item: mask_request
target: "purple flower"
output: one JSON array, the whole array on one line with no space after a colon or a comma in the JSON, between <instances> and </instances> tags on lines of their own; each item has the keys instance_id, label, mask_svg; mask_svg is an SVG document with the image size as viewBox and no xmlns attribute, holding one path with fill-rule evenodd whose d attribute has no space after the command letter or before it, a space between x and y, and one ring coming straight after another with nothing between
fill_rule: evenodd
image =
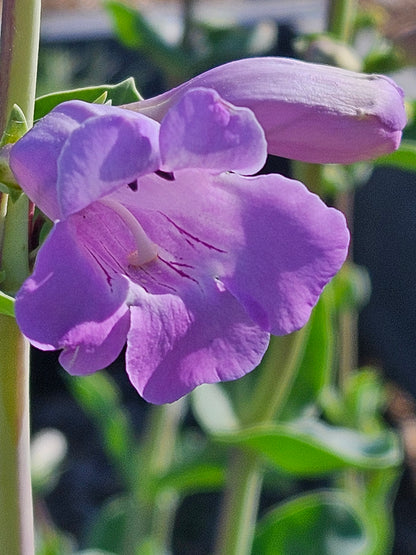
<instances>
[{"instance_id":1,"label":"purple flower","mask_svg":"<svg viewBox=\"0 0 416 555\"><path fill-rule=\"evenodd\" d=\"M245 106L252 110L265 131L269 153L293 159L316 163L348 163L372 159L395 150L400 142L402 130L406 122L402 90L388 77L377 75L366 75L324 65L311 64L291 59L266 57L239 60L214 68L159 96L126 106L160 121L168 110L187 91L196 87L214 88L223 98L237 106Z\"/></svg>"},{"instance_id":2,"label":"purple flower","mask_svg":"<svg viewBox=\"0 0 416 555\"><path fill-rule=\"evenodd\" d=\"M300 183L277 175L242 177L262 169L268 147L261 127L251 110L232 106L211 89L197 88L182 93L177 103L171 102L161 124L140 113L119 108L72 101L61 104L33 127L11 150L11 167L24 191L54 222L54 227L38 254L34 270L16 296L16 316L19 325L32 344L44 350L62 349L60 362L70 374L83 375L99 370L114 361L127 341L126 370L134 386L145 399L155 403L172 402L201 384L239 378L259 364L269 342L269 334L285 334L303 327L324 286L340 268L347 254L349 235L342 213L327 206Z\"/></svg>"}]
</instances>

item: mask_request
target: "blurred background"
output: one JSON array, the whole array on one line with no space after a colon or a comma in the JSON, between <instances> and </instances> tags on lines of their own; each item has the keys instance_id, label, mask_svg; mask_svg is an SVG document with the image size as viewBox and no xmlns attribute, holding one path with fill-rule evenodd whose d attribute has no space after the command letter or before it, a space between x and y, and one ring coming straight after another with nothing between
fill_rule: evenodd
<instances>
[{"instance_id":1,"label":"blurred background","mask_svg":"<svg viewBox=\"0 0 416 555\"><path fill-rule=\"evenodd\" d=\"M363 1L362 31L357 35L354 49L337 47L318 36L325 28L329 2L321 0L204 0L148 0L125 2L128 16L116 2L104 4L98 0L43 0L43 18L39 69L38 94L104 83L117 83L133 75L142 97L153 96L215 65L247 56L274 55L296 57L316 62L338 64L354 70L363 69L359 54L366 53L364 70L391 74L404 89L409 100L416 98L416 5L414 0ZM406 463L395 504L395 555L416 554L416 290L415 286L416 264L416 185L414 172L381 165L364 176L354 194L348 192L344 206L354 233L353 259L368 271L371 282L371 292L359 316L358 352L360 364L376 366L387 382L389 395L385 416L401 433L406 451ZM46 428L58 429L64 436L65 462L56 478L43 492L37 508L38 518L48 520L50 514L58 528L75 537L81 545L88 542L87 531L101 505L120 490L121 484L100 442L95 425L70 392L55 355L33 351L34 369L32 375L32 425L34 434ZM209 492L188 496L179 508L174 543L174 554L209 554L211 547L210 529L214 527L217 514L218 493ZM146 406L128 383L120 361L111 369L138 434L142 429ZM268 161L268 169L291 176L292 170L290 161L277 158ZM191 431L198 426L189 415L186 425ZM126 22L134 10L134 26ZM267 493L262 504L268 505Z\"/></svg>"}]
</instances>

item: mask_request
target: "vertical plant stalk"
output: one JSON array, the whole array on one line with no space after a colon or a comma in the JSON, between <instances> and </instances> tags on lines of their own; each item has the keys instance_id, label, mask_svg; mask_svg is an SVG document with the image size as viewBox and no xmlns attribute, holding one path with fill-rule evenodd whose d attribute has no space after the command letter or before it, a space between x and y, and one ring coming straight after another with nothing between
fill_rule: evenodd
<instances>
[{"instance_id":1,"label":"vertical plant stalk","mask_svg":"<svg viewBox=\"0 0 416 555\"><path fill-rule=\"evenodd\" d=\"M0 87L0 126L3 131L13 105L17 103L25 115L29 128L33 124L34 104L39 44L40 16L41 0L3 0L0 63L1 74Z\"/></svg>"},{"instance_id":2,"label":"vertical plant stalk","mask_svg":"<svg viewBox=\"0 0 416 555\"><path fill-rule=\"evenodd\" d=\"M232 449L227 471L227 480L216 546L214 555L250 555L253 541L257 514L263 478L260 461L257 456L238 449Z\"/></svg>"},{"instance_id":3,"label":"vertical plant stalk","mask_svg":"<svg viewBox=\"0 0 416 555\"><path fill-rule=\"evenodd\" d=\"M2 552L12 555L33 555L34 548L33 516L30 471L29 415L29 345L20 332L14 318L0 314L0 535L0 544ZM4 130L12 106L18 103L31 127L33 121L35 88L37 67L40 21L40 0L3 0L1 33L0 72L0 133ZM27 275L28 269L28 200L22 195L17 202L6 201L2 194L2 206L8 213L2 214L3 240L1 247L1 269L6 271L5 281L0 285L10 292L15 292Z\"/></svg>"},{"instance_id":4,"label":"vertical plant stalk","mask_svg":"<svg viewBox=\"0 0 416 555\"><path fill-rule=\"evenodd\" d=\"M158 553L166 553L170 551L170 543L175 513L179 499L176 490L155 491L155 482L167 472L173 461L178 428L185 413L186 402L184 398L171 404L150 406L145 429L145 435L141 444L139 461L140 467L139 475L135 467L131 479L131 485L129 489L134 492L130 512L128 516L123 551L127 555L135 555L141 542L151 541L152 549Z\"/></svg>"},{"instance_id":5,"label":"vertical plant stalk","mask_svg":"<svg viewBox=\"0 0 416 555\"><path fill-rule=\"evenodd\" d=\"M21 334L13 318L0 314L0 448L0 544L2 553L13 555L31 555L34 551L34 544L30 466L29 419L29 347L27 342Z\"/></svg>"},{"instance_id":6,"label":"vertical plant stalk","mask_svg":"<svg viewBox=\"0 0 416 555\"><path fill-rule=\"evenodd\" d=\"M238 449L233 449L228 467L227 481L216 546L214 551L215 555L249 555L251 552L263 476L262 465L257 456ZM247 426L266 423L272 421L284 407L300 365L309 330L307 326L298 332L282 337L271 337L271 342L261 365L257 370L260 374L250 405L251 409L247 413L242 424Z\"/></svg>"},{"instance_id":7,"label":"vertical plant stalk","mask_svg":"<svg viewBox=\"0 0 416 555\"><path fill-rule=\"evenodd\" d=\"M329 32L335 36L339 40L347 43L351 41L353 37L355 18L358 3L357 0L328 0L328 6L327 27Z\"/></svg>"},{"instance_id":8,"label":"vertical plant stalk","mask_svg":"<svg viewBox=\"0 0 416 555\"><path fill-rule=\"evenodd\" d=\"M339 380L341 388L345 385L346 380L351 371L357 366L358 358L357 346L358 324L358 314L354 308L349 308L344 310L339 317L339 333L338 335L340 343L339 347L340 351L339 364ZM329 4L327 26L328 31L337 39L348 44L353 42L355 22L358 6L357 0L331 0ZM345 215L350 229L352 229L354 196L353 192L349 191L338 195L336 201L336 205Z\"/></svg>"}]
</instances>

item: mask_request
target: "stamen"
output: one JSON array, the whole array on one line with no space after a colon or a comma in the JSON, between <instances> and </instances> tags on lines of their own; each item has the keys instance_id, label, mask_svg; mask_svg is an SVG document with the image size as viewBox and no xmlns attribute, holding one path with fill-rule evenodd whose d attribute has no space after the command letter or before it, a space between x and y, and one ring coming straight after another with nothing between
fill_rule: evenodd
<instances>
[{"instance_id":1,"label":"stamen","mask_svg":"<svg viewBox=\"0 0 416 555\"><path fill-rule=\"evenodd\" d=\"M128 209L120 203L116 201L106 198L108 199L101 199L101 203L107 206L119 215L130 231L134 239L137 248L138 249L128 254L127 260L130 265L137 266L141 266L152 261L157 257L158 251L158 246L151 241L138 221Z\"/></svg>"}]
</instances>

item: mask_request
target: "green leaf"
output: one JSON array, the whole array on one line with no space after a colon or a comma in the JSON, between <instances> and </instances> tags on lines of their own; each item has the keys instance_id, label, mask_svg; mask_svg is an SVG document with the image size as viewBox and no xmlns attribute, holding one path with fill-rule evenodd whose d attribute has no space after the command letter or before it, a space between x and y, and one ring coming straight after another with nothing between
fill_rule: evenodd
<instances>
[{"instance_id":1,"label":"green leaf","mask_svg":"<svg viewBox=\"0 0 416 555\"><path fill-rule=\"evenodd\" d=\"M403 132L403 139L407 140L416 141L416 100L412 100L406 99L405 102L406 114L408 119L407 124Z\"/></svg>"},{"instance_id":2,"label":"green leaf","mask_svg":"<svg viewBox=\"0 0 416 555\"><path fill-rule=\"evenodd\" d=\"M334 294L333 301L335 309L339 311L343 311L353 309L359 309L366 305L369 300L371 293L371 281L367 269L351 262L347 261L331 282L331 286Z\"/></svg>"},{"instance_id":3,"label":"green leaf","mask_svg":"<svg viewBox=\"0 0 416 555\"><path fill-rule=\"evenodd\" d=\"M7 294L0 291L0 313L9 316L13 317L15 316L14 309L14 305L15 299Z\"/></svg>"},{"instance_id":4,"label":"green leaf","mask_svg":"<svg viewBox=\"0 0 416 555\"><path fill-rule=\"evenodd\" d=\"M138 11L119 2L110 0L104 3L105 7L113 22L115 32L120 42L128 48L141 51L152 61L154 65L162 70L165 76L169 76L169 82L180 82L190 78L192 71L191 69L192 63L190 56L185 54L182 49L171 46L166 42L158 32L149 25L144 17Z\"/></svg>"},{"instance_id":5,"label":"green leaf","mask_svg":"<svg viewBox=\"0 0 416 555\"><path fill-rule=\"evenodd\" d=\"M347 495L335 490L327 490L300 496L281 505L267 514L258 525L253 548L252 555L297 555L301 554L316 555L357 555L366 553L367 541L365 529L357 513L354 509Z\"/></svg>"},{"instance_id":6,"label":"green leaf","mask_svg":"<svg viewBox=\"0 0 416 555\"><path fill-rule=\"evenodd\" d=\"M401 462L401 452L397 438L394 433L387 431L370 436L348 428L330 426L322 422L306 419L298 422L284 425L266 425L253 427L231 434L220 435L215 438L220 442L254 451L280 470L290 474L305 477L322 476L347 468L355 468L365 470L394 467Z\"/></svg>"},{"instance_id":7,"label":"green leaf","mask_svg":"<svg viewBox=\"0 0 416 555\"><path fill-rule=\"evenodd\" d=\"M130 505L127 497L119 496L108 501L101 507L97 517L94 519L87 532L87 545L93 546L97 549L104 550L104 553L118 553L122 552L123 542Z\"/></svg>"},{"instance_id":8,"label":"green leaf","mask_svg":"<svg viewBox=\"0 0 416 555\"><path fill-rule=\"evenodd\" d=\"M332 370L332 364L334 345L334 341L331 314L331 289L327 288L322 295L312 314L308 324L310 328L302 360L295 380L281 417L283 420L299 416L315 404L322 390L329 382Z\"/></svg>"},{"instance_id":9,"label":"green leaf","mask_svg":"<svg viewBox=\"0 0 416 555\"><path fill-rule=\"evenodd\" d=\"M15 104L12 109L7 122L5 130L1 138L0 143L0 147L1 147L7 144L14 143L25 134L28 129L27 121L23 112L19 106Z\"/></svg>"},{"instance_id":10,"label":"green leaf","mask_svg":"<svg viewBox=\"0 0 416 555\"><path fill-rule=\"evenodd\" d=\"M223 486L225 479L225 471L223 467L218 464L199 462L186 467L181 467L174 470L170 471L157 481L156 486L156 491L162 491L166 489L173 489L179 493L186 495L203 491L213 491L218 490Z\"/></svg>"},{"instance_id":11,"label":"green leaf","mask_svg":"<svg viewBox=\"0 0 416 555\"><path fill-rule=\"evenodd\" d=\"M95 86L51 93L38 98L35 103L35 120L42 118L56 106L64 101L75 100L81 100L93 103L102 102L103 97L106 93L106 101L111 100L113 105L120 105L138 101L143 99L136 88L135 83L133 78L129 78L115 85L107 85Z\"/></svg>"},{"instance_id":12,"label":"green leaf","mask_svg":"<svg viewBox=\"0 0 416 555\"><path fill-rule=\"evenodd\" d=\"M395 151L387 155L378 158L375 162L376 165L385 166L385 165L397 167L404 170L411 171L416 171L416 140L403 140L398 150Z\"/></svg>"}]
</instances>

